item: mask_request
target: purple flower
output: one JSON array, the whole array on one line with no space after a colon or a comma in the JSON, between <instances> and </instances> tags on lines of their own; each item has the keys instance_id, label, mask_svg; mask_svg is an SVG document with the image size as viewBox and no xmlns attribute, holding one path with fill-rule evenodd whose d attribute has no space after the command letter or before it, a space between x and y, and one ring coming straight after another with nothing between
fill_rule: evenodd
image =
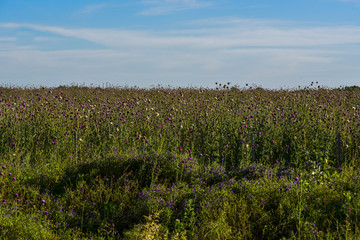
<instances>
[{"instance_id":1,"label":"purple flower","mask_svg":"<svg viewBox=\"0 0 360 240\"><path fill-rule=\"evenodd\" d=\"M294 180L299 181L299 178L297 177L294 178L296 179Z\"/></svg>"},{"instance_id":2,"label":"purple flower","mask_svg":"<svg viewBox=\"0 0 360 240\"><path fill-rule=\"evenodd\" d=\"M42 200L42 203L45 204L47 202L44 200Z\"/></svg>"}]
</instances>

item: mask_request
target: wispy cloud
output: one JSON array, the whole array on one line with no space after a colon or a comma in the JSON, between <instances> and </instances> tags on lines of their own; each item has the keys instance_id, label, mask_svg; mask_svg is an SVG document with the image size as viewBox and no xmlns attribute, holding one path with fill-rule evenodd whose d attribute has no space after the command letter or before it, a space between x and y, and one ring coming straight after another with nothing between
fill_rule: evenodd
<instances>
[{"instance_id":1,"label":"wispy cloud","mask_svg":"<svg viewBox=\"0 0 360 240\"><path fill-rule=\"evenodd\" d=\"M104 8L107 7L107 4L103 3L99 4L96 4L88 5L82 8L79 12L81 14L91 14Z\"/></svg>"},{"instance_id":2,"label":"wispy cloud","mask_svg":"<svg viewBox=\"0 0 360 240\"><path fill-rule=\"evenodd\" d=\"M360 44L360 26L354 26L314 27L302 27L286 28L257 24L258 27L251 27L253 28L239 26L229 27L222 27L210 29L192 29L188 31L167 31L123 30L115 29L67 28L30 24L2 23L0 27L7 28L26 28L42 32L80 39L110 47L116 48L133 47L146 47L161 48L178 47L207 49L224 48L222 49L245 47L313 47L330 45L353 44ZM189 34L198 31L198 34Z\"/></svg>"},{"instance_id":3,"label":"wispy cloud","mask_svg":"<svg viewBox=\"0 0 360 240\"><path fill-rule=\"evenodd\" d=\"M146 1L141 1L142 4L148 8L144 10L139 13L141 15L166 15L171 13L176 12L195 9L204 8L208 7L213 5L213 2L208 1L192 0L158 0L152 1L154 0L150 0Z\"/></svg>"},{"instance_id":4,"label":"wispy cloud","mask_svg":"<svg viewBox=\"0 0 360 240\"><path fill-rule=\"evenodd\" d=\"M141 80L143 87L156 83L175 86L192 84L194 79L208 82L241 77L251 82L262 82L264 78L270 82L263 87L275 87L291 85L289 78L294 79L292 85L307 84L315 78L326 81L328 85L336 85L339 79L352 79L358 81L360 49L360 26L303 26L297 24L246 19L231 19L232 24L227 24L223 21L216 25L206 24L206 20L187 29L158 31L80 28L70 28L30 24L0 23L0 28L33 30L37 37L24 48L18 41L0 41L0 76L16 80L20 75L57 81L67 80L66 84L86 78L88 83L93 83L100 79L114 80L119 79L136 84ZM70 41L83 40L98 44L100 49L79 49L56 44L57 48L42 50L42 44L37 40L48 40L41 37L45 31L47 37L65 37Z\"/></svg>"},{"instance_id":5,"label":"wispy cloud","mask_svg":"<svg viewBox=\"0 0 360 240\"><path fill-rule=\"evenodd\" d=\"M15 41L18 39L14 37L0 37L0 41L6 42L10 42Z\"/></svg>"}]
</instances>

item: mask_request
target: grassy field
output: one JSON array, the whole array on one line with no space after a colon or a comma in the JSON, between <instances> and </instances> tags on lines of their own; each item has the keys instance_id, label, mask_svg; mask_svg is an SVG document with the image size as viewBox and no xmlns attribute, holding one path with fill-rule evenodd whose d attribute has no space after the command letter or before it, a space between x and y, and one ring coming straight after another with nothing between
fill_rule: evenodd
<instances>
[{"instance_id":1,"label":"grassy field","mask_svg":"<svg viewBox=\"0 0 360 240\"><path fill-rule=\"evenodd\" d=\"M232 87L228 84L217 84L217 89L183 88L179 89L97 88L82 87L34 88L23 89L10 87L0 87L0 239L218 239L360 239L360 139L360 90L356 87L341 89L327 89L314 86L293 90L269 90L247 87Z\"/></svg>"}]
</instances>

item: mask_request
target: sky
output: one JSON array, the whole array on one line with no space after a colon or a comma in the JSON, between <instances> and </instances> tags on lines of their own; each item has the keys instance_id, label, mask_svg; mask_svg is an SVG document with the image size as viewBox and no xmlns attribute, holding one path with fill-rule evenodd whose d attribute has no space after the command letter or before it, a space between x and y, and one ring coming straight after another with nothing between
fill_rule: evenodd
<instances>
[{"instance_id":1,"label":"sky","mask_svg":"<svg viewBox=\"0 0 360 240\"><path fill-rule=\"evenodd\" d=\"M125 0L121 1L69 0L56 1L40 0L0 0L0 85L5 86L34 87L56 87L62 85L108 86L150 88L161 86L176 88L180 87L215 88L215 83L230 83L241 88L247 85L272 89L291 89L308 86L313 82L325 87L334 88L344 86L360 85L360 0L182 0Z\"/></svg>"}]
</instances>

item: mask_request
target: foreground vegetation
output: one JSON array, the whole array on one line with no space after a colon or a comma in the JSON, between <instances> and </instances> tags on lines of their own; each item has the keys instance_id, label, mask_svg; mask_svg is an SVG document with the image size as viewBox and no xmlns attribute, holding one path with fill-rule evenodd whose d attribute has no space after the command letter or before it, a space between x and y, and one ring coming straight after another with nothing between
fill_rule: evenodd
<instances>
[{"instance_id":1,"label":"foreground vegetation","mask_svg":"<svg viewBox=\"0 0 360 240\"><path fill-rule=\"evenodd\" d=\"M330 89L311 87L294 90L271 90L231 87L219 84L215 90L203 89L167 89L107 88L69 87L26 89L0 87L0 198L0 238L5 239L356 239L360 237L359 161L360 151L359 130L360 92L358 88Z\"/></svg>"}]
</instances>

